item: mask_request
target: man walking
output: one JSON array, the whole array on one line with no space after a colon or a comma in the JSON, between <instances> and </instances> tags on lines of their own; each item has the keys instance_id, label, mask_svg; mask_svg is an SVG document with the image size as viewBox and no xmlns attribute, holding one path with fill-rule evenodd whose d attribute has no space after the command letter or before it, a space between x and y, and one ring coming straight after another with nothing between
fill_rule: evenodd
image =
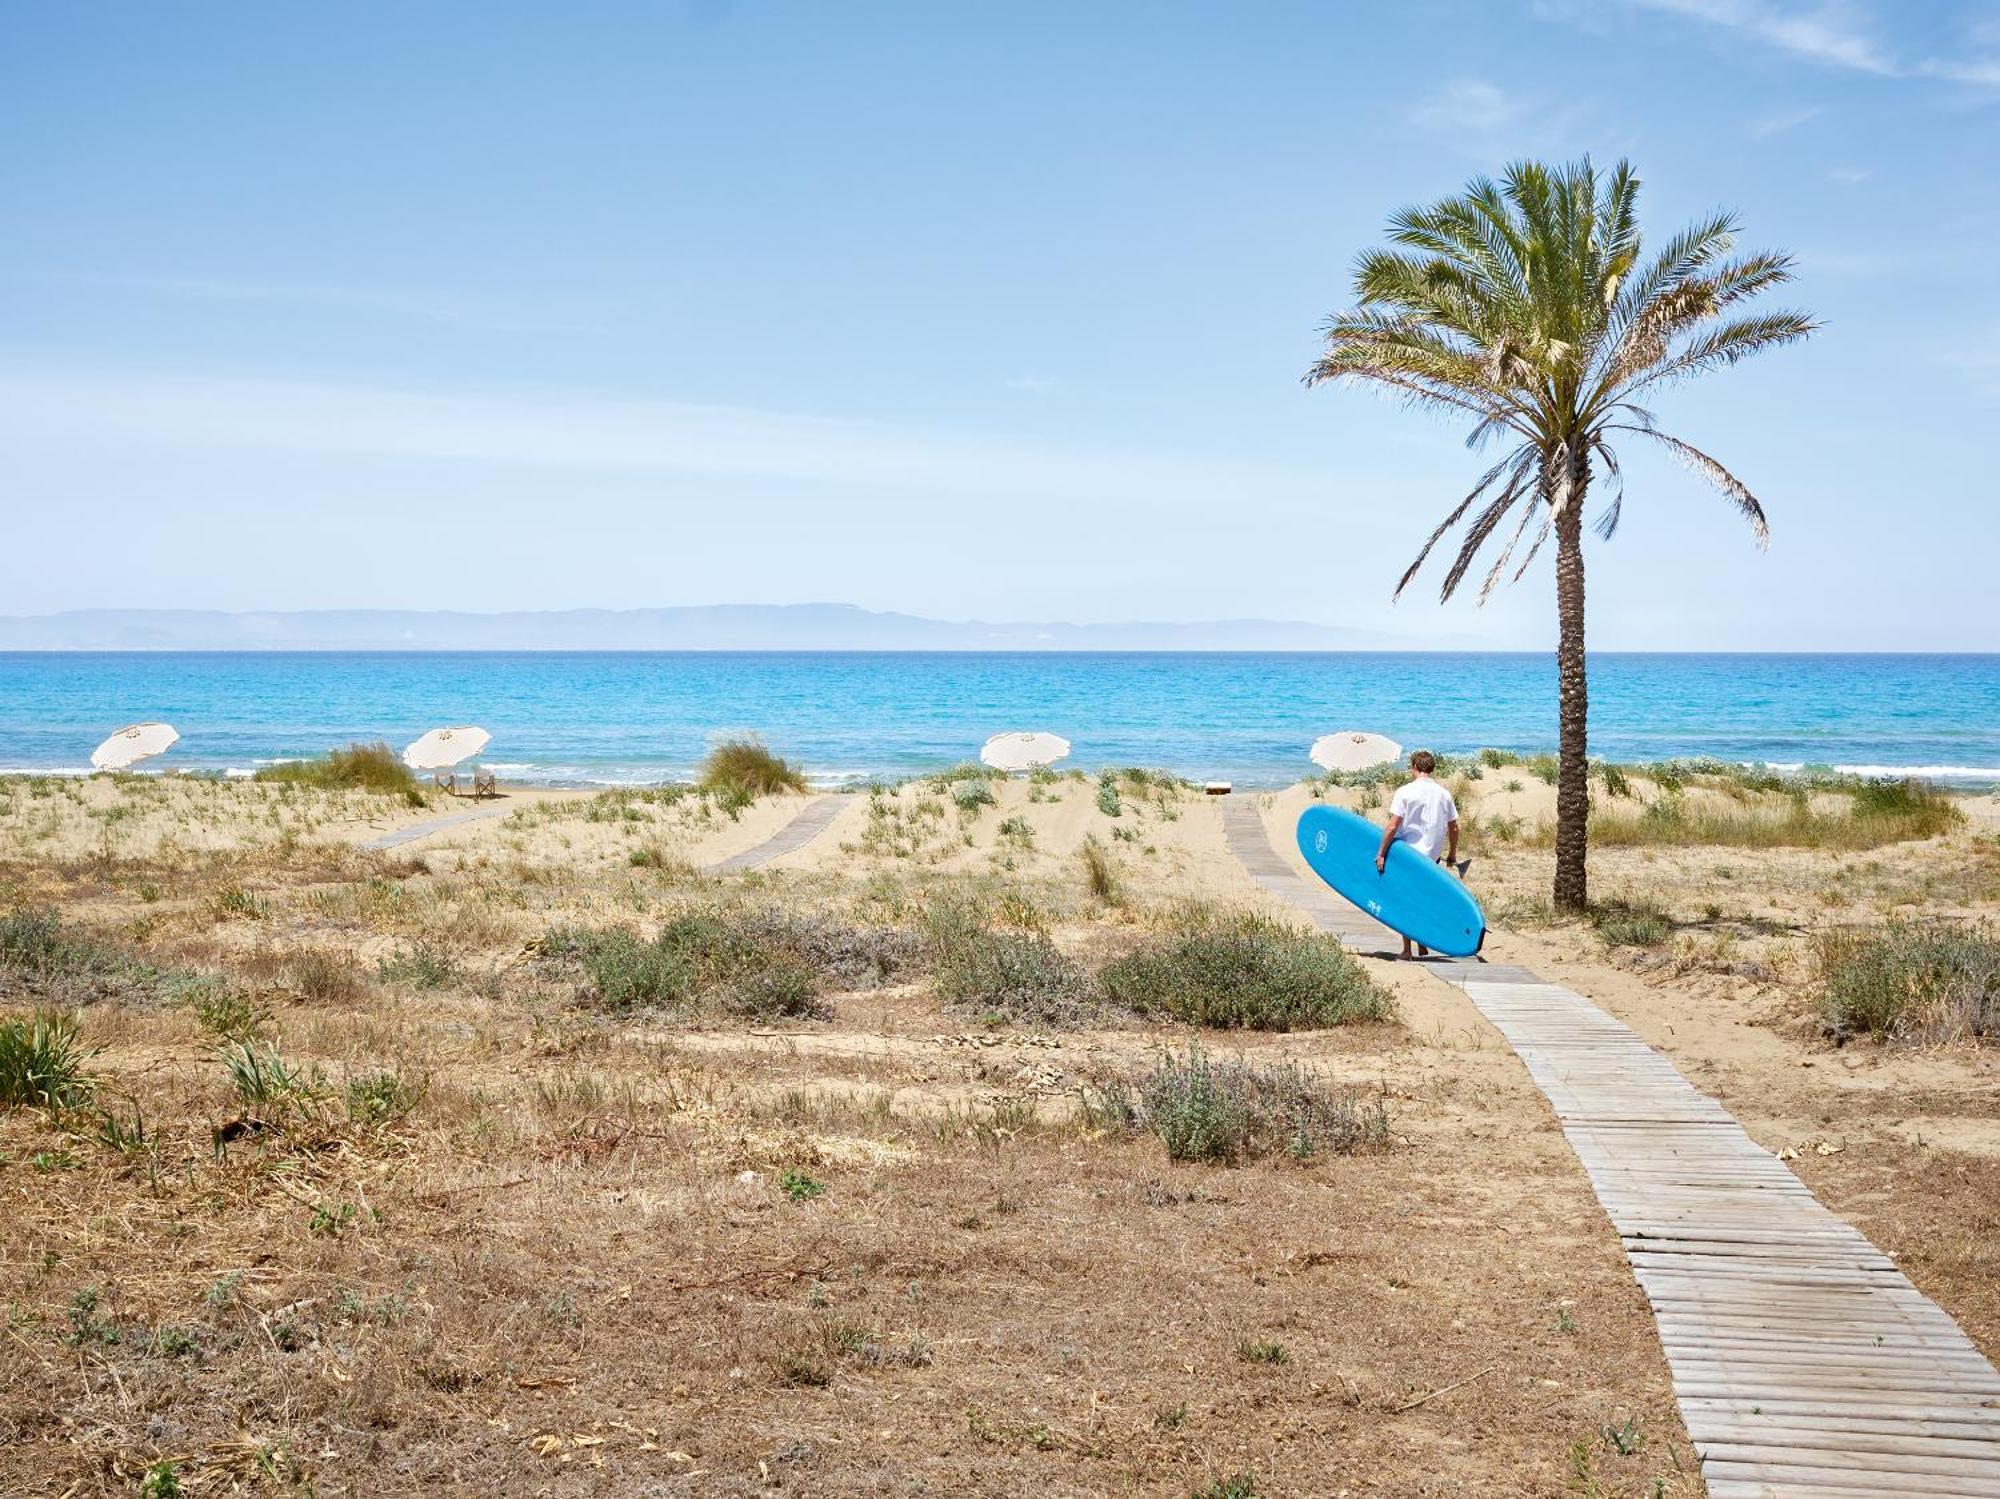
<instances>
[{"instance_id":1,"label":"man walking","mask_svg":"<svg viewBox=\"0 0 2000 1499\"><path fill-rule=\"evenodd\" d=\"M1450 792L1433 777L1437 761L1429 750L1419 750L1410 757L1411 780L1397 790L1390 804L1390 814L1376 862L1378 873L1384 871L1390 850L1398 840L1411 844L1426 860L1439 863L1441 857L1464 875L1456 860L1460 828L1458 812ZM1428 948L1413 945L1410 938L1403 937L1402 959L1429 955Z\"/></svg>"}]
</instances>

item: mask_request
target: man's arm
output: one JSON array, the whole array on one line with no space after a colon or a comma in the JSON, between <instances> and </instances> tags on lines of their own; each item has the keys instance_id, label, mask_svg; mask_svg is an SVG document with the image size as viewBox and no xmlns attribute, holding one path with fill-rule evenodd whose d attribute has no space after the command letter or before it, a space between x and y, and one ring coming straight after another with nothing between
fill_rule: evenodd
<instances>
[{"instance_id":1,"label":"man's arm","mask_svg":"<svg viewBox=\"0 0 2000 1499\"><path fill-rule=\"evenodd\" d=\"M1389 819L1379 851L1376 863L1378 873L1385 870L1387 856L1396 838L1403 821L1400 815L1392 814Z\"/></svg>"}]
</instances>

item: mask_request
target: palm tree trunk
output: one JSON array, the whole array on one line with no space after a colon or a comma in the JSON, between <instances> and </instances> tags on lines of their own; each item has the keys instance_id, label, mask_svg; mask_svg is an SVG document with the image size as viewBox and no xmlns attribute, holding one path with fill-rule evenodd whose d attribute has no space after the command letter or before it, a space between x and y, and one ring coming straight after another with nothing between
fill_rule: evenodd
<instances>
[{"instance_id":1,"label":"palm tree trunk","mask_svg":"<svg viewBox=\"0 0 2000 1499\"><path fill-rule=\"evenodd\" d=\"M1553 904L1558 911L1581 912L1587 908L1587 849L1589 805L1587 735L1588 696L1585 639L1585 581L1581 538L1583 500L1591 476L1587 458L1557 460L1569 462L1568 491L1562 510L1554 517L1558 616L1559 740Z\"/></svg>"}]
</instances>

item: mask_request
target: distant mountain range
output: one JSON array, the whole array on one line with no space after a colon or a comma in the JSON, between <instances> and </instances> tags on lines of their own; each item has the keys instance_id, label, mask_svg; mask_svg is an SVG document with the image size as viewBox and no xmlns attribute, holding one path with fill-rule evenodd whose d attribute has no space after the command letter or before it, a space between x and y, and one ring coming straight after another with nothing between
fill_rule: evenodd
<instances>
[{"instance_id":1,"label":"distant mountain range","mask_svg":"<svg viewBox=\"0 0 2000 1499\"><path fill-rule=\"evenodd\" d=\"M799 604L478 613L384 610L245 612L93 609L34 616L0 616L0 650L202 650L229 651L314 650L1358 650L1392 648L1397 642L1367 632L1295 622L1262 620L1083 624L944 621L841 604Z\"/></svg>"}]
</instances>

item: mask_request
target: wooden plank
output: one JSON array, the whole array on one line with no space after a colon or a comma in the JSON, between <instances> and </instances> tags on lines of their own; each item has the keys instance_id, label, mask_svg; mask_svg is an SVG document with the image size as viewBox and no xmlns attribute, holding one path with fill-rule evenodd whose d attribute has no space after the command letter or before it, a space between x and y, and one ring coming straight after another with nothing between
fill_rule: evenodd
<instances>
[{"instance_id":1,"label":"wooden plank","mask_svg":"<svg viewBox=\"0 0 2000 1499\"><path fill-rule=\"evenodd\" d=\"M1835 1499L1885 1495L1897 1499L1921 1496L1925 1499L2000 1499L2000 1482L1976 1477L1843 1472L1834 1467L1713 1459L1703 1464L1703 1475L1713 1495L1716 1481L1779 1483L1810 1486L1801 1491Z\"/></svg>"},{"instance_id":2,"label":"wooden plank","mask_svg":"<svg viewBox=\"0 0 2000 1499\"><path fill-rule=\"evenodd\" d=\"M1994 1481L1988 1456L1965 1457L1902 1452L1881 1452L1850 1447L1837 1450L1756 1443L1721 1442L1700 1444L1706 1462L1778 1463L1802 1467L1823 1467L1851 1474L1876 1473Z\"/></svg>"}]
</instances>

